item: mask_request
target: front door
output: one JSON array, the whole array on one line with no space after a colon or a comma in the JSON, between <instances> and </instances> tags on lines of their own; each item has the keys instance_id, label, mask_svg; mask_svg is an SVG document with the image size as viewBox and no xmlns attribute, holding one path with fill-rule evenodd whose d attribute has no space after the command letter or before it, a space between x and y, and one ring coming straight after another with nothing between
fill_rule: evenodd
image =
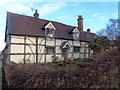
<instances>
[{"instance_id":1,"label":"front door","mask_svg":"<svg viewBox=\"0 0 120 90\"><path fill-rule=\"evenodd\" d=\"M67 56L68 58L67 52L67 48L63 48L65 49L62 49L62 55L65 61L66 60L67 62Z\"/></svg>"}]
</instances>

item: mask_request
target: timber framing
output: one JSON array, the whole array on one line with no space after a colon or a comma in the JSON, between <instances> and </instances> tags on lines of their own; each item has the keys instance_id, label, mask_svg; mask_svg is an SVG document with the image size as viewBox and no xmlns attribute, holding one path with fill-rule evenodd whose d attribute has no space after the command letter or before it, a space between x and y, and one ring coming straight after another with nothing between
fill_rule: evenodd
<instances>
[{"instance_id":1,"label":"timber framing","mask_svg":"<svg viewBox=\"0 0 120 90\"><path fill-rule=\"evenodd\" d=\"M26 37L24 37L24 59L23 60L25 65L26 61L25 63L26 58L26 54L25 56L26 52L26 44L25 46L26 41Z\"/></svg>"},{"instance_id":2,"label":"timber framing","mask_svg":"<svg viewBox=\"0 0 120 90\"><path fill-rule=\"evenodd\" d=\"M45 38L45 43L41 44L38 44L38 39L41 37L35 37L36 41L36 43L35 44L27 43L26 40L26 36L24 36L24 43L13 43L13 42L9 44L12 45L24 45L24 53L10 53L9 56L14 55L24 55L24 60L23 58L25 64L26 62L25 63L26 55L35 55L36 57L36 61L34 62L38 63L38 55L42 55L40 56L45 57L44 59L46 60L43 62L46 62L47 55L48 56L52 54L47 54L44 52L38 53L38 46L41 45L39 46L44 46L45 48L43 49L46 49L47 46L55 47L55 57L58 57L56 56L61 55L61 52L58 53L56 50L56 48L60 48L60 45L57 45L56 42L57 40L61 41L61 43L65 40L57 39L53 39L54 45L53 46L49 45L46 45L46 41L47 42ZM85 58L87 54L88 54L90 58L90 52L85 52L86 51L82 52L81 53L81 48L84 48L89 49L89 51L90 51L89 47L90 46L83 45L85 46L81 45L81 41L79 41L79 46L77 47L80 47L80 52L79 53L75 52L73 52L73 47L75 46L74 40L71 41L72 43L71 47L72 45L71 49L72 51L69 51L68 54L69 56L69 54L73 56L79 54L79 57L76 58L81 58L81 55L84 55L83 59L84 58ZM26 48L27 44L29 46L30 45L31 46L35 46L36 48L36 52L34 53L26 53ZM68 42L71 40L66 40Z\"/></svg>"},{"instance_id":3,"label":"timber framing","mask_svg":"<svg viewBox=\"0 0 120 90\"><path fill-rule=\"evenodd\" d=\"M36 63L38 63L38 37L36 37Z\"/></svg>"},{"instance_id":4,"label":"timber framing","mask_svg":"<svg viewBox=\"0 0 120 90\"><path fill-rule=\"evenodd\" d=\"M50 46L48 47L55 47L55 55L54 53L55 57L58 57L56 56L61 55L61 51L59 52L56 50L57 48L60 49L61 44L59 44L58 46L57 41L61 41L59 42L61 43L65 41L64 40L67 42L71 42L71 47L72 45L71 50L73 51L69 51L68 54L69 55L73 56L77 55L80 56L75 58L81 58L81 55L85 56L82 58L86 58L86 56L87 54L90 58L90 54L89 41L88 43L87 41L88 45L87 47L85 43L84 46L80 43L84 43L81 41L68 40L64 39L65 40L61 39L55 39L57 38L52 39L52 42L55 44L51 45L46 45L47 41L46 38L40 37L31 37L33 38L37 41L34 43L30 43L26 42L26 37L29 38L26 36L21 36L24 37L24 43L18 42L14 43L16 42L11 42L10 45L16 45L21 46L19 45L24 45L24 53L10 53L9 56L14 55L24 55L24 60L23 58L25 64L26 62L25 63L26 57L26 55L31 55L29 56L34 55L35 55L36 59L35 57L35 62L38 63L39 62L38 59L39 59L38 56L39 55L42 57L44 57L44 61L46 64L47 56L51 56L50 55L52 56L53 54L46 54L46 51L44 52L39 53L39 51L38 46L43 47L44 47L44 50L46 50L46 47ZM31 52L32 53L27 53L26 50L26 46L32 46L36 47L36 49L35 53ZM74 52L73 49L74 51L74 46L79 47L80 47L80 52L78 53L79 52ZM81 51L82 47L84 49L89 49L89 51L87 52L83 51L82 53ZM38 43L39 38L41 41L42 39L40 38L43 38L44 43ZM76 42L79 42L79 45L75 45ZM11 35L9 36L13 36L15 35ZM16 34L15 36L17 36Z\"/></svg>"},{"instance_id":5,"label":"timber framing","mask_svg":"<svg viewBox=\"0 0 120 90\"><path fill-rule=\"evenodd\" d=\"M7 60L13 61L17 63L29 63L29 61L33 63L37 63L42 62L46 63L47 62L51 62L53 57L53 56L58 57L59 60L62 60L63 58L68 60L69 59L85 58L89 58L91 53L89 52L91 51L90 46L90 42L95 39L93 38L95 34L90 32L83 31L81 32L79 28L79 27L67 25L63 24L58 22L40 19L36 19L33 17L26 16L12 13L8 12L7 15L5 34L5 40L7 47L8 45L7 56ZM76 31L78 36L79 35L78 39L75 39ZM90 35L90 38L86 37L86 33ZM78 16L78 24L79 22L80 18ZM51 30L55 30L53 32L49 31ZM48 51L46 53L46 47ZM53 48L48 48L50 47L55 47ZM50 53L53 51L55 53ZM16 24L19 23L19 25ZM23 17L24 19L21 18ZM25 19L25 23L24 21ZM9 21L9 25L8 23Z\"/></svg>"},{"instance_id":6,"label":"timber framing","mask_svg":"<svg viewBox=\"0 0 120 90\"><path fill-rule=\"evenodd\" d=\"M7 34L9 35L18 36L22 36L33 37L33 38L35 37L46 38L43 36L38 36L32 35L28 35L18 34L20 35L16 34ZM63 38L53 37L57 40L60 40L58 39L63 40L72 40L75 41L73 40L75 39L70 39L62 37ZM83 40L75 40L76 41L84 42L88 42L89 44L89 41Z\"/></svg>"}]
</instances>

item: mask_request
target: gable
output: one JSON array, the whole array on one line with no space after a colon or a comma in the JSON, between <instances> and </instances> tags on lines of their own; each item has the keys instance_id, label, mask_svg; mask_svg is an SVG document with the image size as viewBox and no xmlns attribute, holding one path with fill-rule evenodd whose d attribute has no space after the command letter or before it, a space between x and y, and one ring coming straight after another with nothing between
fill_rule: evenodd
<instances>
[{"instance_id":1,"label":"gable","mask_svg":"<svg viewBox=\"0 0 120 90\"><path fill-rule=\"evenodd\" d=\"M79 40L80 38L79 39L80 33L79 31L76 27L73 31L73 36L74 40Z\"/></svg>"},{"instance_id":2,"label":"gable","mask_svg":"<svg viewBox=\"0 0 120 90\"><path fill-rule=\"evenodd\" d=\"M78 29L76 27L73 31L73 33L80 33Z\"/></svg>"},{"instance_id":3,"label":"gable","mask_svg":"<svg viewBox=\"0 0 120 90\"><path fill-rule=\"evenodd\" d=\"M48 28L56 30L56 28L54 26L50 21L45 27L45 29Z\"/></svg>"},{"instance_id":4,"label":"gable","mask_svg":"<svg viewBox=\"0 0 120 90\"><path fill-rule=\"evenodd\" d=\"M71 46L68 42L64 41L61 45L60 48L62 49L66 48L70 48Z\"/></svg>"}]
</instances>

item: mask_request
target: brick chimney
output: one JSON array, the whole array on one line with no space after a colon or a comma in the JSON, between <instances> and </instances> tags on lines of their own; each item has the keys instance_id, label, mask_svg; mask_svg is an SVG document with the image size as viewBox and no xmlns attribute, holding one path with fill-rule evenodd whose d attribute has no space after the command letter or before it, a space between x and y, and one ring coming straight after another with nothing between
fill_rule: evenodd
<instances>
[{"instance_id":1,"label":"brick chimney","mask_svg":"<svg viewBox=\"0 0 120 90\"><path fill-rule=\"evenodd\" d=\"M91 33L90 32L90 29L88 27L87 32Z\"/></svg>"},{"instance_id":2,"label":"brick chimney","mask_svg":"<svg viewBox=\"0 0 120 90\"><path fill-rule=\"evenodd\" d=\"M78 18L78 28L80 32L83 32L83 20L82 15L79 15Z\"/></svg>"},{"instance_id":3,"label":"brick chimney","mask_svg":"<svg viewBox=\"0 0 120 90\"><path fill-rule=\"evenodd\" d=\"M35 18L39 18L39 14L36 9L34 15Z\"/></svg>"}]
</instances>

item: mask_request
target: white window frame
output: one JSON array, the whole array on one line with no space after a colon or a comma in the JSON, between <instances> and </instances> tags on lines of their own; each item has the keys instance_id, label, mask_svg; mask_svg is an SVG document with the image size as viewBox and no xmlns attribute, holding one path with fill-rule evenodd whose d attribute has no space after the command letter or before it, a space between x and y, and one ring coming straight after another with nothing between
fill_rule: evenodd
<instances>
[{"instance_id":1,"label":"white window frame","mask_svg":"<svg viewBox=\"0 0 120 90\"><path fill-rule=\"evenodd\" d=\"M53 38L55 36L55 30L57 29L54 27L54 25L52 24L52 22L50 22L45 26L45 35L46 35L46 37L48 37L48 38ZM50 26L52 26L50 27ZM49 31L48 31L49 30ZM49 33L48 33L49 32Z\"/></svg>"},{"instance_id":2,"label":"white window frame","mask_svg":"<svg viewBox=\"0 0 120 90\"><path fill-rule=\"evenodd\" d=\"M73 37L75 40L79 40L80 34L79 30L76 28L74 28L73 33Z\"/></svg>"},{"instance_id":3,"label":"white window frame","mask_svg":"<svg viewBox=\"0 0 120 90\"><path fill-rule=\"evenodd\" d=\"M73 52L75 53L79 53L80 51L80 47L78 46L73 46Z\"/></svg>"},{"instance_id":4,"label":"white window frame","mask_svg":"<svg viewBox=\"0 0 120 90\"><path fill-rule=\"evenodd\" d=\"M49 22L45 27L45 30L47 28L51 28L49 26L53 26L51 27L52 29L56 30L56 29L52 23L53 22Z\"/></svg>"},{"instance_id":5,"label":"white window frame","mask_svg":"<svg viewBox=\"0 0 120 90\"><path fill-rule=\"evenodd\" d=\"M53 46L46 46L46 54L50 55L55 54L55 47Z\"/></svg>"}]
</instances>

